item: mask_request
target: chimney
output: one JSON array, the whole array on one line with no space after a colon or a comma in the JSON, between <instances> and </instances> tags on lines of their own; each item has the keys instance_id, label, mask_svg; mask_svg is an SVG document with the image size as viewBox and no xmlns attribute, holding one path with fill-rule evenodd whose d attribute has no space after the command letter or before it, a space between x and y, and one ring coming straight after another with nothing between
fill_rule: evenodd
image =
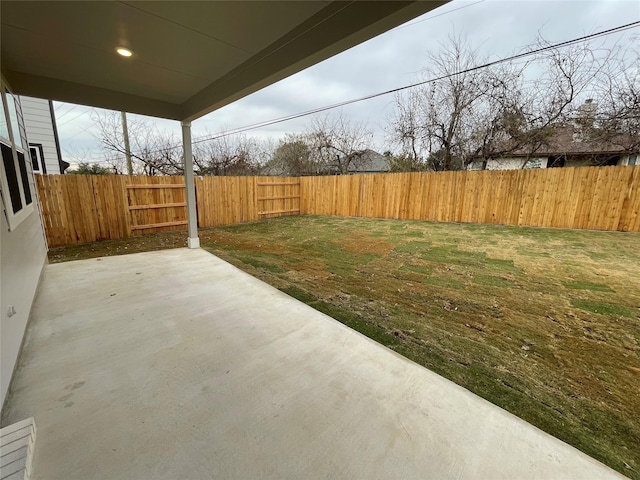
<instances>
[{"instance_id":1,"label":"chimney","mask_svg":"<svg viewBox=\"0 0 640 480\"><path fill-rule=\"evenodd\" d=\"M577 122L581 127L586 128L590 128L594 126L595 119L597 108L597 103L592 98L588 98L578 109Z\"/></svg>"}]
</instances>

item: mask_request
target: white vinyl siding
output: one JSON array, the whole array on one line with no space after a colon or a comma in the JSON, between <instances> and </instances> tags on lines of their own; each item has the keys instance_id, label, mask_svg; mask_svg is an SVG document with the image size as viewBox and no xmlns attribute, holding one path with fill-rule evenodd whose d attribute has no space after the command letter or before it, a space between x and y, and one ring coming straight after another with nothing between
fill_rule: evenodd
<instances>
[{"instance_id":1,"label":"white vinyl siding","mask_svg":"<svg viewBox=\"0 0 640 480\"><path fill-rule=\"evenodd\" d=\"M622 157L618 163L618 165L627 166L631 166L640 165L640 152L639 154L635 154Z\"/></svg>"},{"instance_id":2,"label":"white vinyl siding","mask_svg":"<svg viewBox=\"0 0 640 480\"><path fill-rule=\"evenodd\" d=\"M42 145L47 174L61 174L56 147L52 120L51 118L48 100L26 97L21 97L24 120L29 143Z\"/></svg>"},{"instance_id":3,"label":"white vinyl siding","mask_svg":"<svg viewBox=\"0 0 640 480\"><path fill-rule=\"evenodd\" d=\"M0 296L2 300L2 305L0 321L1 355L0 389L1 402L4 403L11 377L15 367L25 331L31 308L41 273L46 261L46 255L47 249L39 213L30 214L15 230L10 231L4 215L0 215L1 221L0 242L2 246L0 258L1 271L0 286ZM9 317L9 304L14 307L16 314Z\"/></svg>"},{"instance_id":4,"label":"white vinyl siding","mask_svg":"<svg viewBox=\"0 0 640 480\"><path fill-rule=\"evenodd\" d=\"M26 166L28 183L31 189L32 201L31 213L24 216L19 223L10 227L6 215L0 215L0 297L2 301L0 312L0 403L4 403L23 340L33 301L42 271L46 261L47 248L40 214L36 188L31 166L32 164L27 150ZM22 117L18 103L17 113L18 131L22 130ZM7 200L3 199L4 209L9 208ZM10 315L9 305L16 313ZM4 138L3 143L7 143L8 139ZM18 137L17 142L22 143Z\"/></svg>"},{"instance_id":5,"label":"white vinyl siding","mask_svg":"<svg viewBox=\"0 0 640 480\"><path fill-rule=\"evenodd\" d=\"M503 170L524 169L547 168L548 159L543 157L539 158L532 158L528 160L525 158L505 158L488 160L486 168L488 170Z\"/></svg>"}]
</instances>

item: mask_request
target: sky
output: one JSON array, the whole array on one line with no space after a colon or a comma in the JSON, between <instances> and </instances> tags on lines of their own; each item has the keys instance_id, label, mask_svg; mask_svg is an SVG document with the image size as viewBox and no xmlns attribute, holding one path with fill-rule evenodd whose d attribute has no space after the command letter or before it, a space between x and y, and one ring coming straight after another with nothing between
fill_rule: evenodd
<instances>
[{"instance_id":1,"label":"sky","mask_svg":"<svg viewBox=\"0 0 640 480\"><path fill-rule=\"evenodd\" d=\"M495 60L519 52L536 41L539 34L552 43L556 43L640 20L640 0L456 0L396 28L194 121L192 125L193 138L225 130L229 130L407 85L420 80L420 72L426 65L428 52L438 52L451 35L460 35L487 60ZM93 109L78 105L54 102L63 158L74 164L80 159L91 162L100 162L102 156L97 135L98 130L91 118ZM365 123L374 134L372 148L382 152L391 148L385 128L393 111L393 94L339 108L350 121ZM246 135L276 141L288 133L304 132L313 119L309 116L247 132ZM640 42L640 27L605 38L608 45L618 40L624 44ZM180 122L158 119L148 119L166 132L180 138Z\"/></svg>"}]
</instances>

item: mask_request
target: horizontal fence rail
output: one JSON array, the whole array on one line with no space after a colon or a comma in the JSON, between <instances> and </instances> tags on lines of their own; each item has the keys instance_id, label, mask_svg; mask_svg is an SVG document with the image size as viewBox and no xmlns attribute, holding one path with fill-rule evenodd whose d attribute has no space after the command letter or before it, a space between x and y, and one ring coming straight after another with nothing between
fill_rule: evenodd
<instances>
[{"instance_id":1,"label":"horizontal fence rail","mask_svg":"<svg viewBox=\"0 0 640 480\"><path fill-rule=\"evenodd\" d=\"M205 227L241 223L289 215L326 215L442 221L640 232L640 166L626 167L593 167L490 171L427 172L318 177L200 177L195 179L198 226ZM49 246L56 246L122 238L147 233L185 229L187 221L186 201L183 177L159 177L100 175L37 175L37 181L43 219Z\"/></svg>"},{"instance_id":2,"label":"horizontal fence rail","mask_svg":"<svg viewBox=\"0 0 640 480\"><path fill-rule=\"evenodd\" d=\"M126 182L125 188L132 234L142 234L183 229L187 225L185 184L182 177L158 177L130 176Z\"/></svg>"}]
</instances>

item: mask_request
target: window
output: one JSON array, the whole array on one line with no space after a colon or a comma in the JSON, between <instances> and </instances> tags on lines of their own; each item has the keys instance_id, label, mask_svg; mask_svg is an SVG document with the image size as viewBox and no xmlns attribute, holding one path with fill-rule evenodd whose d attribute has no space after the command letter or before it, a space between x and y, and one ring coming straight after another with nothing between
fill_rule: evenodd
<instances>
[{"instance_id":1,"label":"window","mask_svg":"<svg viewBox=\"0 0 640 480\"><path fill-rule=\"evenodd\" d=\"M12 94L8 92L5 93L8 113L9 122L10 120L11 131L13 135L13 142L15 142L16 146L20 146L21 143L20 138L20 128L18 120L16 97Z\"/></svg>"},{"instance_id":2,"label":"window","mask_svg":"<svg viewBox=\"0 0 640 480\"><path fill-rule=\"evenodd\" d=\"M526 169L535 169L542 168L542 159L540 158L536 158L532 159L528 159L523 168Z\"/></svg>"},{"instance_id":3,"label":"window","mask_svg":"<svg viewBox=\"0 0 640 480\"><path fill-rule=\"evenodd\" d=\"M557 155L559 156L552 156L548 158L548 161L547 168L561 168L565 166L566 160L565 156L561 155Z\"/></svg>"},{"instance_id":4,"label":"window","mask_svg":"<svg viewBox=\"0 0 640 480\"><path fill-rule=\"evenodd\" d=\"M30 174L31 162L27 162L27 152L24 147L26 143L21 126L21 112L20 105L16 98L2 86L0 90L2 102L0 120L0 148L2 159L2 173L0 181L2 200L9 230L13 230L34 211L33 200L30 183Z\"/></svg>"},{"instance_id":5,"label":"window","mask_svg":"<svg viewBox=\"0 0 640 480\"><path fill-rule=\"evenodd\" d=\"M634 155L629 157L628 164L629 166L633 166L638 164L637 161L637 155Z\"/></svg>"},{"instance_id":6,"label":"window","mask_svg":"<svg viewBox=\"0 0 640 480\"><path fill-rule=\"evenodd\" d=\"M10 142L10 138L8 128L5 111L3 105L1 109L0 107L0 138L5 139Z\"/></svg>"},{"instance_id":7,"label":"window","mask_svg":"<svg viewBox=\"0 0 640 480\"><path fill-rule=\"evenodd\" d=\"M480 160L476 160L476 161L471 162L469 169L470 170L482 170L486 169L487 161Z\"/></svg>"},{"instance_id":8,"label":"window","mask_svg":"<svg viewBox=\"0 0 640 480\"><path fill-rule=\"evenodd\" d=\"M44 157L43 148L42 144L29 144L29 151L31 159L33 171L35 173L46 173L46 166L44 162Z\"/></svg>"},{"instance_id":9,"label":"window","mask_svg":"<svg viewBox=\"0 0 640 480\"><path fill-rule=\"evenodd\" d=\"M1 146L3 163L8 185L9 194L14 214L18 212L22 209L22 201L14 159L13 152L11 147L2 143Z\"/></svg>"}]
</instances>

